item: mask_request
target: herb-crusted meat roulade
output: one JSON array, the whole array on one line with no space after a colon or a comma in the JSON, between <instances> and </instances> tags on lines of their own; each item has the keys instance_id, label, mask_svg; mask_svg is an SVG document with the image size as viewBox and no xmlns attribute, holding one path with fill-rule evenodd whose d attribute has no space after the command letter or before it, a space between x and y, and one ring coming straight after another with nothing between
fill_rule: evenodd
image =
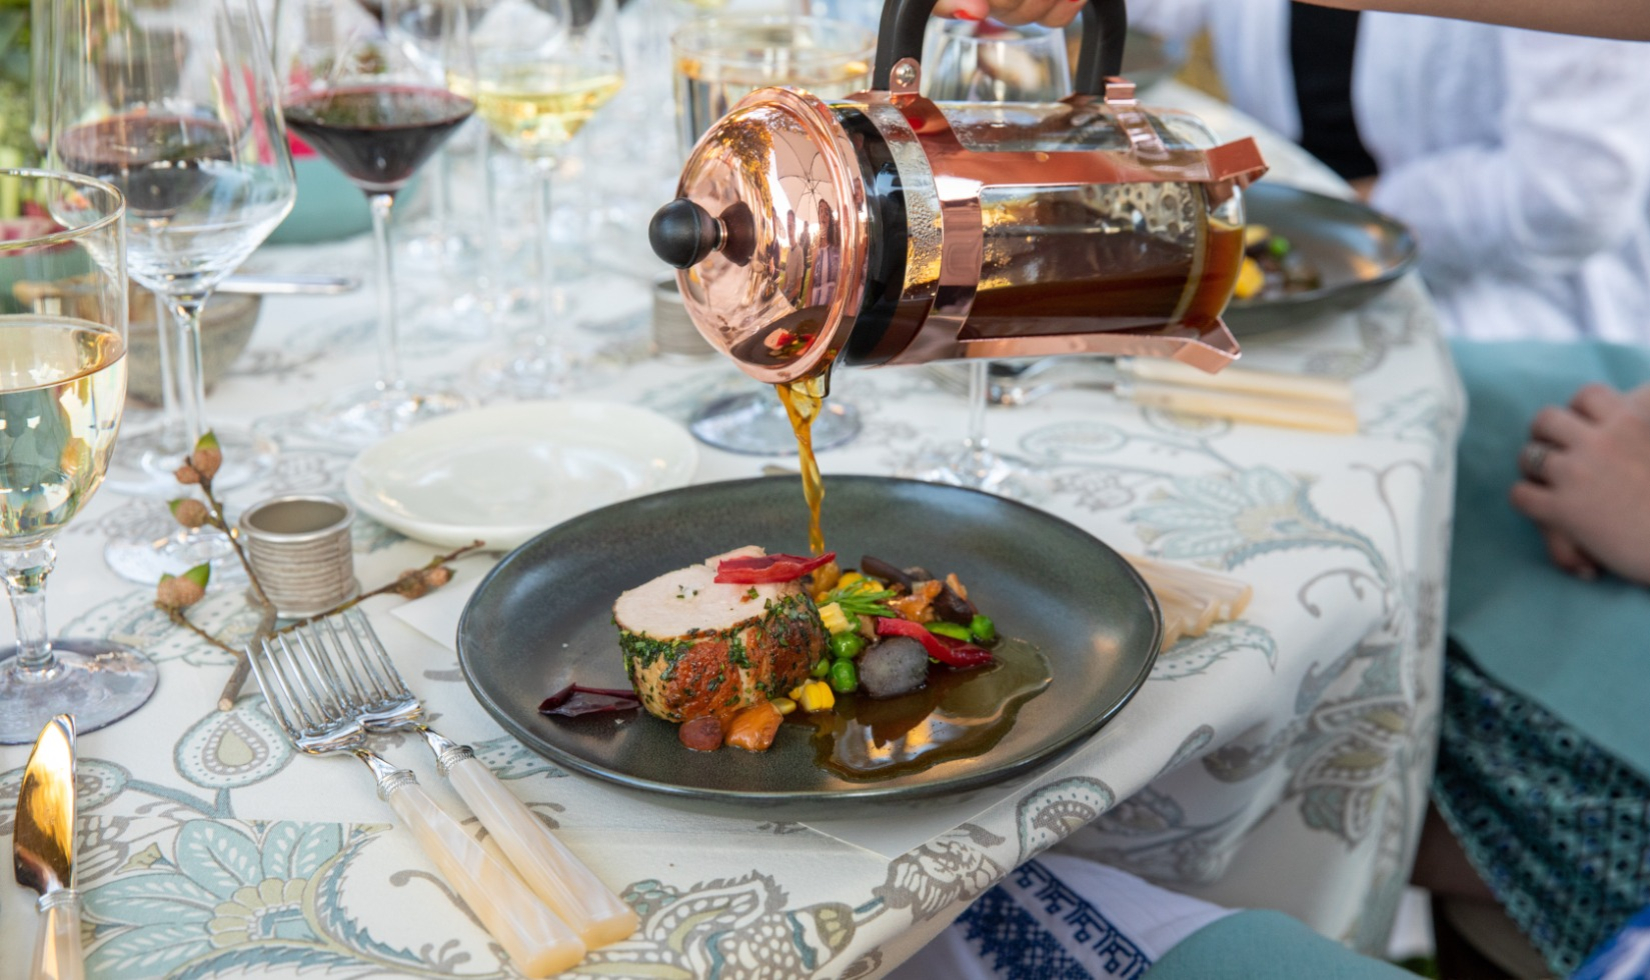
<instances>
[{"instance_id":1,"label":"herb-crusted meat roulade","mask_svg":"<svg viewBox=\"0 0 1650 980\"><path fill-rule=\"evenodd\" d=\"M814 663L827 654L827 635L814 604L800 581L748 585L715 583L717 564L725 558L765 553L758 547L747 547L659 577L620 595L613 609L628 676L643 706L654 716L676 723L708 715L727 716L739 709L783 694L808 679Z\"/></svg>"}]
</instances>

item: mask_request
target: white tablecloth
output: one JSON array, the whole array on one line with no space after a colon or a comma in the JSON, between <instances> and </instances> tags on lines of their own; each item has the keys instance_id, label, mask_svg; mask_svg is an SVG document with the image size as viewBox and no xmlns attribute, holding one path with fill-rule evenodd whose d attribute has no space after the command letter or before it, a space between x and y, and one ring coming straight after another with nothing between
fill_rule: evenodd
<instances>
[{"instance_id":1,"label":"white tablecloth","mask_svg":"<svg viewBox=\"0 0 1650 980\"><path fill-rule=\"evenodd\" d=\"M373 600L373 619L448 734L463 739L642 915L636 938L594 953L576 973L628 977L869 977L903 960L1020 861L1056 844L1227 904L1277 907L1367 951L1382 946L1410 863L1431 772L1459 389L1424 290L1412 276L1358 311L1245 340L1245 364L1350 378L1363 430L1352 438L1170 416L1092 393L1069 392L988 415L994 444L1050 466L1052 492L1040 505L1121 548L1218 569L1254 585L1247 615L1167 651L1137 698L1088 745L984 809L944 810L911 827L803 825L698 816L631 798L562 771L505 736L468 693L450 649L389 614L399 600ZM375 797L365 770L350 760L295 758L251 689L228 714L214 707L231 658L169 625L150 605L151 591L119 581L100 561L107 535L152 521L152 505L104 492L64 535L49 602L53 626L63 634L113 636L141 646L162 665L160 690L134 717L80 739L81 865L92 977L512 975L507 965ZM288 435L280 414L372 373L371 295L268 301L250 351L209 399L211 419ZM867 424L857 441L820 457L825 473L896 473L920 451L961 438L963 404L918 369L838 373L837 395L858 404ZM732 377L727 366L634 360L587 397L638 401L675 416ZM267 480L231 494L236 506L279 492L337 492L347 456L306 450L292 439ZM362 520L355 536L358 575L371 586L437 552ZM0 977L22 977L36 919L30 892L0 886ZM366 241L267 251L257 260L272 269L371 272ZM480 347L413 340L412 373L460 375ZM27 747L0 747L0 847L10 848L11 809ZM219 591L194 612L209 630L246 629L250 614L235 591ZM1331 190L1335 182L1296 152L1267 142L1275 176ZM703 449L698 482L756 475L764 460ZM445 802L458 806L417 745L386 739L386 750ZM641 309L645 284L606 273L589 303ZM1176 93L1226 129L1242 123L1190 94ZM491 559L465 559L456 588L479 575Z\"/></svg>"}]
</instances>

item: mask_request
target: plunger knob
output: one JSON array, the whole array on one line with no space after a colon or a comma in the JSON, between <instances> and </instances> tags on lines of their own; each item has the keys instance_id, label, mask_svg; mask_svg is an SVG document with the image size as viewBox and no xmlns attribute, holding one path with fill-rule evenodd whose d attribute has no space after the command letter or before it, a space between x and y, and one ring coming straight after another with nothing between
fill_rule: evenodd
<instances>
[{"instance_id":1,"label":"plunger knob","mask_svg":"<svg viewBox=\"0 0 1650 980\"><path fill-rule=\"evenodd\" d=\"M668 264L679 269L686 269L700 262L722 245L722 230L719 222L701 206L686 198L679 198L662 206L651 219L649 227L649 242L655 254Z\"/></svg>"}]
</instances>

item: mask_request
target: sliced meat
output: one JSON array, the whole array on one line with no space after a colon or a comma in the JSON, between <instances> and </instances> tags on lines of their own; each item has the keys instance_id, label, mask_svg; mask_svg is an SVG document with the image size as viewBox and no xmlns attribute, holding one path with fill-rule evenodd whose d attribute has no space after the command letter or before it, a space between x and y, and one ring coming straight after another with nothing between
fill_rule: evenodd
<instances>
[{"instance_id":1,"label":"sliced meat","mask_svg":"<svg viewBox=\"0 0 1650 980\"><path fill-rule=\"evenodd\" d=\"M613 606L627 673L644 708L656 716L674 723L714 714L726 719L740 709L784 693L808 678L814 663L826 655L828 637L812 601L799 582L746 585L714 583L716 565L722 558L764 552L752 546L664 575L622 594Z\"/></svg>"}]
</instances>

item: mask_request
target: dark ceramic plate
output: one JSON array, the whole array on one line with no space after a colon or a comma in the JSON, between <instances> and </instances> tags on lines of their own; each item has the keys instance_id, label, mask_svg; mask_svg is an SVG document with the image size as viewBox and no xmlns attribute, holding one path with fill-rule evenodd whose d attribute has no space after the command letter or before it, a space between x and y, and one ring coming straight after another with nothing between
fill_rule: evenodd
<instances>
[{"instance_id":1,"label":"dark ceramic plate","mask_svg":"<svg viewBox=\"0 0 1650 980\"><path fill-rule=\"evenodd\" d=\"M545 532L505 557L478 587L460 621L457 640L461 668L483 707L525 744L565 768L711 812L746 812L762 806L794 818L849 814L866 806L965 794L1053 761L1101 728L1134 694L1152 668L1162 631L1155 599L1123 557L1078 527L1032 508L980 492L886 477L828 477L822 517L829 542L852 565L863 553L958 574L978 607L993 616L1000 633L1031 642L1049 659L1053 684L1027 704L1002 740L982 754L879 782L849 782L816 765L807 728L786 724L769 752L692 753L679 743L675 726L639 712L554 720L537 714L540 700L572 681L598 687L627 687L610 608L618 594L665 572L753 542L775 551L806 553L806 511L797 477L783 477L698 485L637 498L585 514Z\"/></svg>"},{"instance_id":2,"label":"dark ceramic plate","mask_svg":"<svg viewBox=\"0 0 1650 980\"><path fill-rule=\"evenodd\" d=\"M1414 238L1405 226L1357 201L1331 197L1264 180L1248 188L1245 200L1247 221L1268 226L1274 234L1282 235L1321 272L1321 288L1270 299L1232 300L1224 314L1224 319L1238 335L1297 325L1322 315L1354 308L1372 298L1413 266L1417 254Z\"/></svg>"}]
</instances>

